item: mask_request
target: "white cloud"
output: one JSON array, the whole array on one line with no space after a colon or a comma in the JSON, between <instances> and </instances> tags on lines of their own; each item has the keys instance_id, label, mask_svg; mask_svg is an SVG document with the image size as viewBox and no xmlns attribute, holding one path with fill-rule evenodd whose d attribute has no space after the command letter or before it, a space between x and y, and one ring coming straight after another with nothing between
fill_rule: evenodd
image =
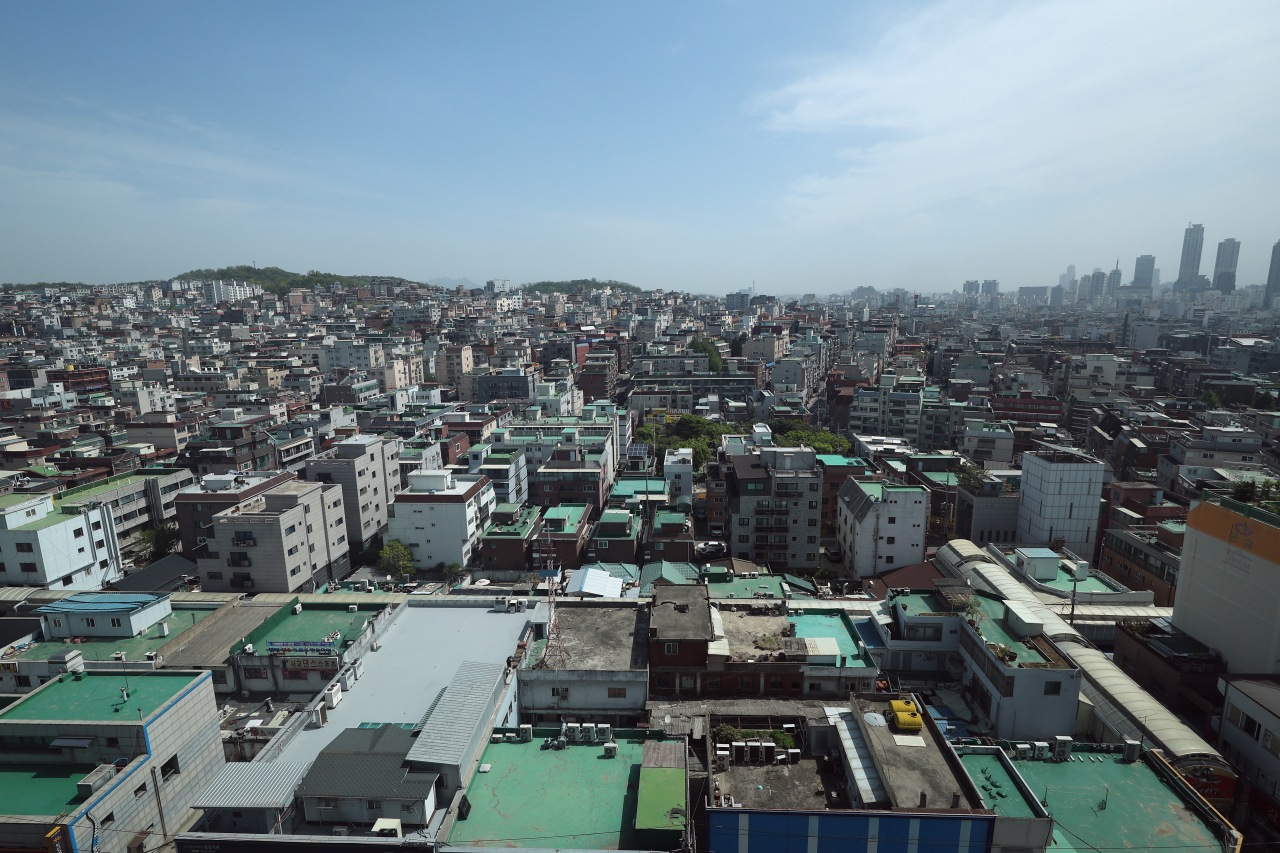
<instances>
[{"instance_id":1,"label":"white cloud","mask_svg":"<svg viewBox=\"0 0 1280 853\"><path fill-rule=\"evenodd\" d=\"M835 141L840 166L795 180L785 200L789 214L802 226L864 224L927 214L942 207L980 209L1042 199L1068 203L1099 195L1118 202L1121 194L1140 198L1143 188L1234 177L1244 169L1276 176L1274 148L1280 117L1280 4L1231 4L1067 2L984 5L948 2L928 7L889 29L870 50L828 63L827 67L761 97L756 107L767 113L767 127L781 134L829 134Z\"/></svg>"}]
</instances>

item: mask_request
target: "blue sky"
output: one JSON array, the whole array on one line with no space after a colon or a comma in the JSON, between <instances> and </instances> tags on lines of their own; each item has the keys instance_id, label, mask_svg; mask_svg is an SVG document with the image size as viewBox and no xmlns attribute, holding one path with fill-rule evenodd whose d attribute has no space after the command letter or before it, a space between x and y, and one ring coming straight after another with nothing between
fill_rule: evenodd
<instances>
[{"instance_id":1,"label":"blue sky","mask_svg":"<svg viewBox=\"0 0 1280 853\"><path fill-rule=\"evenodd\" d=\"M1280 4L1081 3L752 3L7 4L0 44L0 281L74 280L101 282L166 277L192 268L254 262L297 270L524 281L592 276L720 294L755 282L763 292L838 292L860 285L946 292L968 278L999 278L1007 287L1054 283L1066 265L1132 268L1135 255L1153 252L1164 277L1172 279L1186 222L1206 224L1205 274L1218 239L1241 239L1239 284L1261 283L1280 228Z\"/></svg>"}]
</instances>

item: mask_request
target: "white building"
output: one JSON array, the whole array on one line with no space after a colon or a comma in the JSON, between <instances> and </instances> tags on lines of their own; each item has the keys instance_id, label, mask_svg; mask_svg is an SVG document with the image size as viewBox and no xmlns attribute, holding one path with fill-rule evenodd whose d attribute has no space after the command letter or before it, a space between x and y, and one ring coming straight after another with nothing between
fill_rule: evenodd
<instances>
[{"instance_id":1,"label":"white building","mask_svg":"<svg viewBox=\"0 0 1280 853\"><path fill-rule=\"evenodd\" d=\"M52 495L14 494L0 496L0 585L33 587L63 590L100 590L105 583L120 578L122 573L118 539L110 505L88 503L64 508L55 506Z\"/></svg>"},{"instance_id":2,"label":"white building","mask_svg":"<svg viewBox=\"0 0 1280 853\"><path fill-rule=\"evenodd\" d=\"M1080 451L1058 446L1049 446L1042 450L1024 452L1022 459L1023 470L1018 517L1018 542L1027 544L1050 545L1056 540L1063 539L1066 547L1078 555L1093 555L1103 490L1107 477L1103 463Z\"/></svg>"},{"instance_id":3,"label":"white building","mask_svg":"<svg viewBox=\"0 0 1280 853\"><path fill-rule=\"evenodd\" d=\"M309 481L341 484L346 505L346 522L349 545L356 551L363 549L365 543L386 528L390 505L400 488L399 440L373 435L353 435L307 461L303 478Z\"/></svg>"},{"instance_id":4,"label":"white building","mask_svg":"<svg viewBox=\"0 0 1280 853\"><path fill-rule=\"evenodd\" d=\"M115 638L134 638L172 614L170 596L139 593L79 593L38 608L36 612L41 618L45 639L76 637Z\"/></svg>"},{"instance_id":5,"label":"white building","mask_svg":"<svg viewBox=\"0 0 1280 853\"><path fill-rule=\"evenodd\" d=\"M174 393L157 383L137 380L126 380L113 383L113 394L120 405L133 407L137 418L152 412L177 412Z\"/></svg>"},{"instance_id":6,"label":"white building","mask_svg":"<svg viewBox=\"0 0 1280 853\"><path fill-rule=\"evenodd\" d=\"M409 488L396 496L388 523L387 540L398 540L407 546L413 554L415 568L426 569L456 563L465 567L479 550L480 539L496 502L495 491L487 476L456 475L447 470L413 471L408 474Z\"/></svg>"},{"instance_id":7,"label":"white building","mask_svg":"<svg viewBox=\"0 0 1280 853\"><path fill-rule=\"evenodd\" d=\"M896 568L923 562L929 507L928 491L922 487L863 482L849 478L841 488L838 496L837 537L846 565L861 577L874 576Z\"/></svg>"},{"instance_id":8,"label":"white building","mask_svg":"<svg viewBox=\"0 0 1280 853\"><path fill-rule=\"evenodd\" d=\"M664 476L667 483L669 492L673 501L682 496L692 499L694 462L692 450L687 448L667 449L664 459Z\"/></svg>"}]
</instances>

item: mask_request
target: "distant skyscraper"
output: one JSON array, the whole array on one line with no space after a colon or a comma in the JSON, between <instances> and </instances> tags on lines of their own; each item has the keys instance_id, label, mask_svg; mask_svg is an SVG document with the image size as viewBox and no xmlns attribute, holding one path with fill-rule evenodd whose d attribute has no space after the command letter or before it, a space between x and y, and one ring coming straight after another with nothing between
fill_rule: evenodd
<instances>
[{"instance_id":1,"label":"distant skyscraper","mask_svg":"<svg viewBox=\"0 0 1280 853\"><path fill-rule=\"evenodd\" d=\"M1240 242L1232 238L1226 238L1218 244L1213 280L1213 288L1224 293L1233 292L1235 288L1237 264L1240 247Z\"/></svg>"},{"instance_id":2,"label":"distant skyscraper","mask_svg":"<svg viewBox=\"0 0 1280 853\"><path fill-rule=\"evenodd\" d=\"M1069 281L1076 279L1076 269L1075 265L1068 265L1066 273Z\"/></svg>"},{"instance_id":3,"label":"distant skyscraper","mask_svg":"<svg viewBox=\"0 0 1280 853\"><path fill-rule=\"evenodd\" d=\"M1153 291L1160 289L1161 282L1160 269L1157 268L1152 270L1152 285Z\"/></svg>"},{"instance_id":4,"label":"distant skyscraper","mask_svg":"<svg viewBox=\"0 0 1280 853\"><path fill-rule=\"evenodd\" d=\"M1153 288L1154 284L1153 279L1155 257L1151 255L1144 255L1137 258L1135 264L1135 270L1132 283L1133 287Z\"/></svg>"},{"instance_id":5,"label":"distant skyscraper","mask_svg":"<svg viewBox=\"0 0 1280 853\"><path fill-rule=\"evenodd\" d=\"M999 282L996 280L984 280L981 285L981 295L994 295L999 293Z\"/></svg>"},{"instance_id":6,"label":"distant skyscraper","mask_svg":"<svg viewBox=\"0 0 1280 853\"><path fill-rule=\"evenodd\" d=\"M1184 239L1178 277L1175 287L1179 289L1184 289L1194 286L1200 268L1204 234L1203 224L1189 224L1184 233Z\"/></svg>"},{"instance_id":7,"label":"distant skyscraper","mask_svg":"<svg viewBox=\"0 0 1280 853\"><path fill-rule=\"evenodd\" d=\"M1064 303L1064 297L1066 289L1061 283L1050 290L1049 303L1050 306L1062 306ZM1062 277L1065 278L1065 273Z\"/></svg>"},{"instance_id":8,"label":"distant skyscraper","mask_svg":"<svg viewBox=\"0 0 1280 853\"><path fill-rule=\"evenodd\" d=\"M1269 270L1264 297L1264 307L1271 307L1274 299L1280 297L1280 240L1273 247Z\"/></svg>"},{"instance_id":9,"label":"distant skyscraper","mask_svg":"<svg viewBox=\"0 0 1280 853\"><path fill-rule=\"evenodd\" d=\"M964 281L963 290L963 294L966 296L979 294L980 286L980 281L975 280Z\"/></svg>"},{"instance_id":10,"label":"distant skyscraper","mask_svg":"<svg viewBox=\"0 0 1280 853\"><path fill-rule=\"evenodd\" d=\"M1105 287L1105 295L1110 296L1114 296L1122 281L1122 274L1119 265L1119 260L1117 260L1115 269L1107 275Z\"/></svg>"}]
</instances>

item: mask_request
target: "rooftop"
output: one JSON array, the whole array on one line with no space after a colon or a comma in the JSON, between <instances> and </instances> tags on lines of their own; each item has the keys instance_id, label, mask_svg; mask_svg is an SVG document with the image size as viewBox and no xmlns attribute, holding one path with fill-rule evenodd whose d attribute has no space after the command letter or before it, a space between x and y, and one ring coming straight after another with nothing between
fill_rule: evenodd
<instances>
[{"instance_id":1,"label":"rooftop","mask_svg":"<svg viewBox=\"0 0 1280 853\"><path fill-rule=\"evenodd\" d=\"M100 661L111 660L114 652L124 652L126 661L143 661L147 652L157 650L215 612L216 608L200 609L175 609L164 621L170 625L170 634L166 637L160 636L160 623L156 623L136 637L88 639L78 644L70 645L57 641L38 642L25 649L10 660L46 660L54 654L70 650L79 651L85 660Z\"/></svg>"},{"instance_id":2,"label":"rooftop","mask_svg":"<svg viewBox=\"0 0 1280 853\"><path fill-rule=\"evenodd\" d=\"M961 754L961 762L980 791L987 807L1001 816L1017 818L1036 818L1036 803L1027 797L999 756L993 752L987 753L970 752Z\"/></svg>"},{"instance_id":3,"label":"rooftop","mask_svg":"<svg viewBox=\"0 0 1280 853\"><path fill-rule=\"evenodd\" d=\"M67 811L84 801L78 794L77 783L95 769L95 765L39 764L6 764L0 764L0 791L3 795L3 803L0 807L0 814L19 816L55 816Z\"/></svg>"},{"instance_id":4,"label":"rooftop","mask_svg":"<svg viewBox=\"0 0 1280 853\"><path fill-rule=\"evenodd\" d=\"M23 697L0 712L0 723L21 720L131 722L140 714L143 718L148 717L198 678L190 672L159 670L126 675L103 672L86 672L74 675L64 674ZM128 700L122 699L122 690L127 690Z\"/></svg>"},{"instance_id":5,"label":"rooftop","mask_svg":"<svg viewBox=\"0 0 1280 853\"><path fill-rule=\"evenodd\" d=\"M483 536L492 538L496 537L522 539L526 538L532 533L539 516L540 509L533 505L518 507L513 504L499 504L491 514L514 513L511 522L505 523L495 522L484 532Z\"/></svg>"},{"instance_id":6,"label":"rooftop","mask_svg":"<svg viewBox=\"0 0 1280 853\"><path fill-rule=\"evenodd\" d=\"M860 635L845 612L841 611L823 611L819 613L791 612L788 616L789 621L795 625L795 637L805 639L832 638L836 640L841 655L846 657L846 665L853 666L875 667L874 661L864 649L860 649L856 637L860 639Z\"/></svg>"},{"instance_id":7,"label":"rooftop","mask_svg":"<svg viewBox=\"0 0 1280 853\"><path fill-rule=\"evenodd\" d=\"M648 663L648 638L649 614L647 609L634 607L606 607L596 606L578 607L562 604L557 607L556 614L561 641L567 654L565 665L559 669L605 671L644 670ZM523 661L526 668L539 661L546 642L538 641L537 654L528 654Z\"/></svg>"},{"instance_id":8,"label":"rooftop","mask_svg":"<svg viewBox=\"0 0 1280 853\"><path fill-rule=\"evenodd\" d=\"M556 729L535 729L533 742L488 744L480 761L491 770L474 774L466 794L473 807L467 820L456 822L447 842L455 846L528 846L602 850L639 849L635 827L642 817L648 820L654 816L639 813L638 806L646 791L641 777L646 732L615 730L618 757L604 760L602 744L571 745L562 750L543 749L542 739L560 732ZM670 788L669 780L655 780L662 789Z\"/></svg>"},{"instance_id":9,"label":"rooftop","mask_svg":"<svg viewBox=\"0 0 1280 853\"><path fill-rule=\"evenodd\" d=\"M1057 830L1066 832L1065 843L1078 848L1123 847L1138 850L1185 851L1223 849L1210 827L1145 761L1124 762L1118 753L1087 753L1075 752L1071 761L1015 761L1014 765L1031 790L1047 799L1046 809L1053 816Z\"/></svg>"},{"instance_id":10,"label":"rooftop","mask_svg":"<svg viewBox=\"0 0 1280 853\"><path fill-rule=\"evenodd\" d=\"M345 640L357 637L374 613L366 609L351 614L344 606L331 608L305 607L300 613L284 612L279 620L264 624L261 629L248 638L259 654L309 650L307 646L293 646L292 644L314 644L328 643L332 648L341 649ZM312 649L321 647L313 645Z\"/></svg>"},{"instance_id":11,"label":"rooftop","mask_svg":"<svg viewBox=\"0 0 1280 853\"><path fill-rule=\"evenodd\" d=\"M430 654L425 649L465 649L466 660L504 664L516 650L516 645L528 621L527 615L501 613L475 607L410 607L401 612L379 640L380 649L363 657L364 671L350 691L345 691L337 707L328 711L328 724L323 728L299 731L278 757L282 761L311 762L332 739L334 728L358 728L362 723L417 724L454 677L460 658L454 655Z\"/></svg>"},{"instance_id":12,"label":"rooftop","mask_svg":"<svg viewBox=\"0 0 1280 853\"><path fill-rule=\"evenodd\" d=\"M858 709L856 720L867 747L874 755L880 778L891 806L898 808L915 808L920 806L922 794L929 808L951 809L953 794L961 794L960 808L977 808L977 803L969 803L967 787L947 759L942 746L936 741L930 727L902 734L891 721L888 725L873 725L865 716L873 713L890 722L893 718L889 702L898 697L888 694L877 694L874 698L858 697L854 700Z\"/></svg>"}]
</instances>

